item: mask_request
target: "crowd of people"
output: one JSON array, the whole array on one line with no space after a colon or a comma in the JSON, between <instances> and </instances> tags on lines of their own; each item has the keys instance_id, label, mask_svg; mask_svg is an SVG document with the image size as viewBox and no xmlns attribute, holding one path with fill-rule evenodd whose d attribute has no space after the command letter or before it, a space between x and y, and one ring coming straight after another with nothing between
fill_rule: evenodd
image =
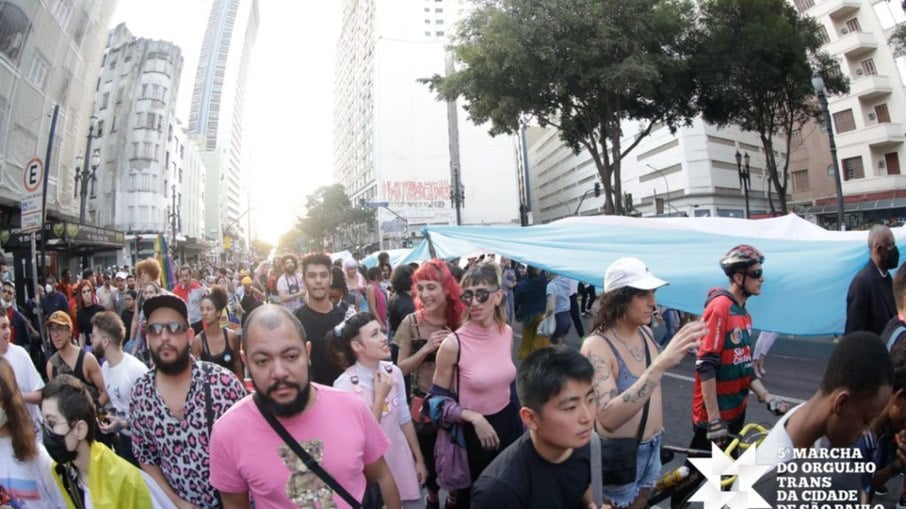
<instances>
[{"instance_id":1,"label":"crowd of people","mask_svg":"<svg viewBox=\"0 0 906 509\"><path fill-rule=\"evenodd\" d=\"M671 331L667 340L655 339L656 290L668 284L636 257L622 257L606 267L599 296L594 287L503 258L469 259L463 266L437 259L392 267L384 253L369 270L354 260L332 260L326 253L288 254L255 265L219 268L183 265L172 290L162 285L160 264L154 259L141 260L133 270L87 272L76 282L68 271L41 281L40 303L15 301L15 285L4 280L0 314L0 455L16 459L0 463L0 507L246 508L251 507L644 507L660 475L663 427L675 425L664 413L661 385L664 374L689 355L696 356L691 449L709 452L711 443L723 445L742 428L751 394L783 418L758 453L812 446L820 438L826 447L861 447L878 468L857 483L867 502L906 461L906 387L906 269L892 275L899 261L891 232L881 226L869 233L870 262L849 289L846 335L836 347L816 396L793 410L770 392L753 359L752 320L745 303L760 294L765 278L765 255L749 244L734 246L718 261L728 285L710 291L701 317ZM580 350L561 344L572 326L583 339ZM602 467L601 488L592 490L593 463ZM522 322L519 345L511 325ZM581 318L592 318L587 335Z\"/></svg>"}]
</instances>

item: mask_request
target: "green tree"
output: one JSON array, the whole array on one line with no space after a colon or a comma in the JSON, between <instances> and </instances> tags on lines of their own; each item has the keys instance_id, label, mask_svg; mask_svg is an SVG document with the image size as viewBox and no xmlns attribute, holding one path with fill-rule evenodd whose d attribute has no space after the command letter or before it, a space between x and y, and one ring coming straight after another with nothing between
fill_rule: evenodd
<instances>
[{"instance_id":1,"label":"green tree","mask_svg":"<svg viewBox=\"0 0 906 509\"><path fill-rule=\"evenodd\" d=\"M785 0L706 0L701 3L700 30L694 51L694 67L699 80L698 104L705 120L721 126L738 125L744 130L758 133L765 156L768 177L779 198L781 214L787 214L788 167L793 133L811 119L820 119L820 106L815 99L811 79L815 69L822 73L829 93L848 92L848 81L840 72L839 65L833 57L819 50L822 42L817 21L801 14ZM773 145L780 136L784 145L779 150ZM782 163L778 163L776 151L785 154Z\"/></svg>"},{"instance_id":2,"label":"green tree","mask_svg":"<svg viewBox=\"0 0 906 509\"><path fill-rule=\"evenodd\" d=\"M462 68L444 77L438 75L422 80L445 101L464 97L469 118L478 124L491 121L490 134L514 133L527 121L557 128L564 142L576 152L586 149L593 159L605 191L605 213L624 213L620 162L658 123L674 128L696 114L690 99L694 86L684 45L694 27L692 6L687 0L482 0L458 28L451 48ZM628 120L641 121L640 133L632 139L624 139L622 123Z\"/></svg>"},{"instance_id":3,"label":"green tree","mask_svg":"<svg viewBox=\"0 0 906 509\"><path fill-rule=\"evenodd\" d=\"M321 250L325 248L328 241L344 227L353 227L367 224L373 220L373 211L353 206L340 183L327 186L322 186L306 197L307 215L299 219L296 228L303 238L307 241L309 249Z\"/></svg>"}]
</instances>

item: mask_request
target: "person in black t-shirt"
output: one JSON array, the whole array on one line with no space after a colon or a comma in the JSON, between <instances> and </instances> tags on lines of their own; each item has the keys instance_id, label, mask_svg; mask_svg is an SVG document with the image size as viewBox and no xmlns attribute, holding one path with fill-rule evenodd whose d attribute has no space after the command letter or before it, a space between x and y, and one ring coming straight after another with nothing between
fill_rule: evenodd
<instances>
[{"instance_id":1,"label":"person in black t-shirt","mask_svg":"<svg viewBox=\"0 0 906 509\"><path fill-rule=\"evenodd\" d=\"M331 283L331 259L324 253L311 253L302 259L302 274L307 291L302 304L294 313L304 327L307 339L311 344L310 358L311 362L311 381L317 383L330 386L343 370L332 362L326 342L325 336L344 320L345 313L329 300L329 290Z\"/></svg>"},{"instance_id":2,"label":"person in black t-shirt","mask_svg":"<svg viewBox=\"0 0 906 509\"><path fill-rule=\"evenodd\" d=\"M589 441L592 433L596 409L593 389L591 384L594 371L590 362L581 354L564 346L537 349L522 362L517 377L517 389L522 405L519 414L528 432L500 453L473 484L471 504L475 509L540 508L587 508L592 504Z\"/></svg>"}]
</instances>

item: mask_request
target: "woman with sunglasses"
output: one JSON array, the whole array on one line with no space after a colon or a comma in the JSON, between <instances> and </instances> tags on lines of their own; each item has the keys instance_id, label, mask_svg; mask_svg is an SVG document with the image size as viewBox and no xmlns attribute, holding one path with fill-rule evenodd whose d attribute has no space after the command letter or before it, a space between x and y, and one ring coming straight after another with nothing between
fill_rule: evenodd
<instances>
[{"instance_id":1,"label":"woman with sunglasses","mask_svg":"<svg viewBox=\"0 0 906 509\"><path fill-rule=\"evenodd\" d=\"M443 260L434 259L426 262L413 273L416 311L406 316L395 330L393 341L399 347L398 364L404 375L410 376L412 400L410 411L415 422L420 447L428 469L428 476L425 483L428 491L427 504L429 508L436 508L439 504L438 488L434 460L434 450L437 433L433 425L422 416L421 405L430 390L435 369L435 358L437 350L450 332L459 328L466 307L460 299L462 291L458 283Z\"/></svg>"},{"instance_id":2,"label":"woman with sunglasses","mask_svg":"<svg viewBox=\"0 0 906 509\"><path fill-rule=\"evenodd\" d=\"M36 439L35 427L15 379L12 366L5 358L0 357L0 458L5 458L0 463L0 507L12 507L28 509L51 507L59 507L65 504L51 474L51 459L41 442Z\"/></svg>"},{"instance_id":3,"label":"woman with sunglasses","mask_svg":"<svg viewBox=\"0 0 906 509\"><path fill-rule=\"evenodd\" d=\"M691 323L681 329L662 352L658 352L649 324L656 308L655 290L669 283L654 276L639 258L628 257L616 260L605 270L604 287L593 322L592 333L584 340L581 350L594 367L593 387L597 404L596 430L606 438L635 438L639 440L633 482L616 485L604 485L603 496L613 507L640 509L646 506L649 494L661 474L660 450L663 427L663 414L660 384L665 372L679 363L687 354L695 349L706 328L701 322Z\"/></svg>"},{"instance_id":4,"label":"woman with sunglasses","mask_svg":"<svg viewBox=\"0 0 906 509\"><path fill-rule=\"evenodd\" d=\"M227 327L222 325L220 318L228 302L226 290L221 285L212 285L209 293L202 297L200 304L203 325L204 329L196 340L192 344L192 355L201 360L215 363L234 373L240 380L244 380L242 364L240 357L240 347L238 335Z\"/></svg>"},{"instance_id":5,"label":"woman with sunglasses","mask_svg":"<svg viewBox=\"0 0 906 509\"><path fill-rule=\"evenodd\" d=\"M357 313L328 333L327 339L332 347L332 356L335 364L344 371L333 384L336 388L357 394L371 410L390 441L390 447L384 455L398 489L404 507L413 509L425 506L420 487L427 476L427 472L406 402L405 386L402 372L389 361L390 353L386 335L380 322L370 313Z\"/></svg>"},{"instance_id":6,"label":"woman with sunglasses","mask_svg":"<svg viewBox=\"0 0 906 509\"><path fill-rule=\"evenodd\" d=\"M81 509L86 507L128 509L174 507L152 478L119 456L111 449L96 441L99 429L94 405L82 383L73 376L62 375L44 387L41 409L44 419L43 442L54 462L51 471L56 484L66 500L62 508Z\"/></svg>"},{"instance_id":7,"label":"woman with sunglasses","mask_svg":"<svg viewBox=\"0 0 906 509\"><path fill-rule=\"evenodd\" d=\"M469 268L463 278L461 300L467 307L464 323L457 331L446 337L437 352L436 368L430 395L436 401L431 406L432 418L438 426L448 426L454 423L462 424L468 458L469 472L473 483L498 454L523 433L513 384L517 371L512 361L513 333L507 322L500 268L495 262L484 262ZM465 489L450 495L446 507L470 507L469 490ZM443 411L434 411L438 405Z\"/></svg>"}]
</instances>

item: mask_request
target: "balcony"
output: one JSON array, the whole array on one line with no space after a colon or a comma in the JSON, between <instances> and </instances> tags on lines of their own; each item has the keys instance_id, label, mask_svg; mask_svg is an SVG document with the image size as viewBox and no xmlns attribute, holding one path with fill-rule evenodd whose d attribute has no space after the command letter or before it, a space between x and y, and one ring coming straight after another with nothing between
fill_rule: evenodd
<instances>
[{"instance_id":1,"label":"balcony","mask_svg":"<svg viewBox=\"0 0 906 509\"><path fill-rule=\"evenodd\" d=\"M817 19L825 15L836 20L844 19L850 17L859 10L862 2L859 0L817 0L815 5L807 11L808 15Z\"/></svg>"},{"instance_id":2,"label":"balcony","mask_svg":"<svg viewBox=\"0 0 906 509\"><path fill-rule=\"evenodd\" d=\"M858 32L851 32L842 36L838 39L829 43L825 47L826 51L833 55L844 55L848 58L854 58L865 54L875 50L878 45L874 35L868 32L856 31Z\"/></svg>"},{"instance_id":3,"label":"balcony","mask_svg":"<svg viewBox=\"0 0 906 509\"><path fill-rule=\"evenodd\" d=\"M879 123L863 128L837 135L838 144L842 147L849 146L854 146L863 147L867 145L872 149L878 150L891 148L901 144L906 140L906 135L904 135L904 126L900 123Z\"/></svg>"},{"instance_id":4,"label":"balcony","mask_svg":"<svg viewBox=\"0 0 906 509\"><path fill-rule=\"evenodd\" d=\"M858 78L850 83L850 96L857 97L863 101L867 101L877 99L891 94L893 89L889 76L875 75L871 75Z\"/></svg>"}]
</instances>

